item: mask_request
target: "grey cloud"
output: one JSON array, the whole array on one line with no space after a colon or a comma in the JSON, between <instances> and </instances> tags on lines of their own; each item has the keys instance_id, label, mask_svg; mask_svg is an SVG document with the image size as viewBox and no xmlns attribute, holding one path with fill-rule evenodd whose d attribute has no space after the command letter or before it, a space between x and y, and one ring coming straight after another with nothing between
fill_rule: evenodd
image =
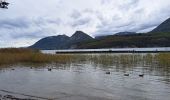
<instances>
[{"instance_id":1,"label":"grey cloud","mask_svg":"<svg viewBox=\"0 0 170 100\"><path fill-rule=\"evenodd\" d=\"M160 24L161 23L148 23L150 22L146 23L141 23L141 24L137 22L131 21L132 22L128 22L121 25L117 25L113 24L107 25L99 26L99 29L96 33L97 36L101 35L105 35L107 34L112 35L118 32L122 32L126 31L133 32L139 32L143 30L146 30L151 29L156 26Z\"/></svg>"},{"instance_id":2,"label":"grey cloud","mask_svg":"<svg viewBox=\"0 0 170 100\"><path fill-rule=\"evenodd\" d=\"M113 0L101 0L100 3L103 4L107 4L111 2Z\"/></svg>"},{"instance_id":3,"label":"grey cloud","mask_svg":"<svg viewBox=\"0 0 170 100\"><path fill-rule=\"evenodd\" d=\"M78 0L51 0L47 2L40 0L12 0L8 10L2 10L0 18L0 41L11 40L20 39L24 41L27 40L38 39L45 36L53 35L57 35L57 33L67 33L67 35L71 35L71 33L77 29L87 31L91 35L96 36L94 35L99 35L112 34L123 31L140 32L140 31L145 32L149 31L162 22L167 18L170 17L170 9L168 9L170 5L170 0L88 0L84 1ZM23 4L27 4L24 7ZM31 4L31 9L29 8ZM4 41L0 43L5 43ZM41 5L38 4L41 2Z\"/></svg>"},{"instance_id":4,"label":"grey cloud","mask_svg":"<svg viewBox=\"0 0 170 100\"><path fill-rule=\"evenodd\" d=\"M22 29L23 28L27 28L31 27L42 26L46 24L54 24L59 25L63 22L58 18L54 19L47 19L39 17L40 18L32 19L21 17L18 18L8 19L0 19L0 26L1 30L3 28L11 29L18 28Z\"/></svg>"},{"instance_id":5,"label":"grey cloud","mask_svg":"<svg viewBox=\"0 0 170 100\"><path fill-rule=\"evenodd\" d=\"M20 38L35 39L45 37L45 34L42 33L45 33L41 30L37 31L31 32L25 32L21 34L18 33L18 36L17 34L13 34L12 33L11 38L19 39Z\"/></svg>"},{"instance_id":6,"label":"grey cloud","mask_svg":"<svg viewBox=\"0 0 170 100\"><path fill-rule=\"evenodd\" d=\"M74 9L70 16L71 18L76 19L80 18L81 17L81 13L79 11L75 10Z\"/></svg>"},{"instance_id":7,"label":"grey cloud","mask_svg":"<svg viewBox=\"0 0 170 100\"><path fill-rule=\"evenodd\" d=\"M77 20L73 20L75 21L71 24L73 28L74 27L85 25L88 24L91 20L91 18L87 17L85 18L81 18Z\"/></svg>"},{"instance_id":8,"label":"grey cloud","mask_svg":"<svg viewBox=\"0 0 170 100\"><path fill-rule=\"evenodd\" d=\"M138 23L131 22L123 25L118 26L114 26L110 25L109 27L109 25L105 27L101 26L103 27L100 26L100 29L96 32L96 36L104 35L109 34L107 35L112 35L118 32L122 32L126 31L131 32L139 32L145 30L149 31L147 30L149 29L153 29L153 27L155 27L159 24L157 23L146 23L138 25Z\"/></svg>"},{"instance_id":9,"label":"grey cloud","mask_svg":"<svg viewBox=\"0 0 170 100\"><path fill-rule=\"evenodd\" d=\"M119 5L118 8L118 9L126 11L136 8L138 6L139 0L126 0L128 1L124 1L126 2L121 4L123 5Z\"/></svg>"},{"instance_id":10,"label":"grey cloud","mask_svg":"<svg viewBox=\"0 0 170 100\"><path fill-rule=\"evenodd\" d=\"M39 17L35 19L30 20L33 21L31 22L38 26L50 24L54 24L59 25L63 22L62 21L60 18L49 18Z\"/></svg>"},{"instance_id":11,"label":"grey cloud","mask_svg":"<svg viewBox=\"0 0 170 100\"><path fill-rule=\"evenodd\" d=\"M160 24L154 23L149 23L151 24L147 23L149 24L143 24L139 26L141 27L137 30L136 31L144 30L150 28L158 26Z\"/></svg>"},{"instance_id":12,"label":"grey cloud","mask_svg":"<svg viewBox=\"0 0 170 100\"><path fill-rule=\"evenodd\" d=\"M14 19L1 19L0 22L0 28L5 28L9 29L16 28L28 28L30 25L31 24L27 19L23 18L18 18Z\"/></svg>"},{"instance_id":13,"label":"grey cloud","mask_svg":"<svg viewBox=\"0 0 170 100\"><path fill-rule=\"evenodd\" d=\"M49 19L48 18L47 23L59 25L62 24L62 20L58 18L56 19Z\"/></svg>"},{"instance_id":14,"label":"grey cloud","mask_svg":"<svg viewBox=\"0 0 170 100\"><path fill-rule=\"evenodd\" d=\"M22 39L20 40L33 40L42 38L49 35L50 33L51 32L47 30L50 30L51 26L49 25L55 26L60 25L62 22L63 21L58 18L51 19L49 18L36 18L34 19L30 18L18 17L20 18L6 19L0 19L0 40L2 40L1 44L2 43L4 43L3 41L10 39L11 41L15 41L16 39L16 41ZM32 43L31 41L29 42ZM7 43L9 43L8 41ZM13 45L15 45L14 43Z\"/></svg>"},{"instance_id":15,"label":"grey cloud","mask_svg":"<svg viewBox=\"0 0 170 100\"><path fill-rule=\"evenodd\" d=\"M93 34L98 35L113 34L119 32L125 31L136 32L146 32L150 31L161 23L165 20L170 17L169 9L167 9L169 2L166 3L168 4L161 3L165 5L163 6L162 6L158 4L154 7L150 8L150 6L145 6L145 3L147 4L147 2L141 2L140 0L128 0L131 1L121 5L119 5L117 10L122 14L120 18L118 14L117 16L116 13L113 17L112 15L112 20L105 20L107 19L102 16L104 15L101 15L97 17L100 21L100 24L97 25L97 31ZM107 5L108 5L113 1L109 0L105 0L107 1L101 0ZM149 1L148 3L150 3L153 1ZM156 9L159 8L160 6L160 9ZM156 0L155 3L157 2ZM158 8L155 8L156 7Z\"/></svg>"}]
</instances>

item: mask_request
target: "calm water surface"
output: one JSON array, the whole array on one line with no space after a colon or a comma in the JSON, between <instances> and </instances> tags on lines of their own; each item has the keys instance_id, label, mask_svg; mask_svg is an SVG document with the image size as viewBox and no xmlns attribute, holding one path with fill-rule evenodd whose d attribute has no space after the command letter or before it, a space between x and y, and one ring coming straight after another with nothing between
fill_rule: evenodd
<instances>
[{"instance_id":1,"label":"calm water surface","mask_svg":"<svg viewBox=\"0 0 170 100\"><path fill-rule=\"evenodd\" d=\"M109 50L114 51L170 51L170 47L156 47L154 48L116 48L102 49L77 49L63 50L42 50L43 53L50 53L55 54L55 52L68 52L72 51L70 52L75 51L111 51Z\"/></svg>"},{"instance_id":2,"label":"calm water surface","mask_svg":"<svg viewBox=\"0 0 170 100\"><path fill-rule=\"evenodd\" d=\"M158 66L155 64L151 64L144 62L138 62L130 64L116 63L111 61L107 62L107 58L103 58L105 62L101 61L93 61L86 59L85 61L81 61L69 63L59 64L54 63L52 64L47 64L34 66L30 65L25 66L20 64L11 66L7 68L0 68L0 94L5 94L5 92L2 90L9 91L14 95L19 96L27 95L36 97L38 99L42 99L65 100L170 100L170 66ZM96 56L101 57L100 55L106 55L104 54L96 54ZM139 74L144 74L144 77L139 77ZM52 71L48 71L48 68L52 68ZM125 73L129 74L129 76L124 76ZM112 74L105 74L109 71ZM95 56L91 55L88 56Z\"/></svg>"}]
</instances>

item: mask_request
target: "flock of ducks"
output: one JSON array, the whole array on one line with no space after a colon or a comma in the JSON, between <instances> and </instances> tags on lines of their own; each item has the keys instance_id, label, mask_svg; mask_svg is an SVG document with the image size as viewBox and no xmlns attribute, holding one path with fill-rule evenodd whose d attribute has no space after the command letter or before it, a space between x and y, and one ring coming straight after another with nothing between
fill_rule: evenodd
<instances>
[{"instance_id":1,"label":"flock of ducks","mask_svg":"<svg viewBox=\"0 0 170 100\"><path fill-rule=\"evenodd\" d=\"M126 73L125 72L124 76L130 76L130 74ZM139 74L139 77L144 77L144 74ZM48 71L52 71L52 68L47 68ZM111 72L106 72L106 74L111 74ZM10 70L14 70L16 69L12 69ZM33 69L32 66L31 69Z\"/></svg>"},{"instance_id":2,"label":"flock of ducks","mask_svg":"<svg viewBox=\"0 0 170 100\"><path fill-rule=\"evenodd\" d=\"M144 74L139 74L139 77L144 77ZM125 73L124 76L131 76L127 73ZM52 68L48 68L48 71L52 71ZM108 71L107 73L106 71L106 74L110 74L112 73Z\"/></svg>"},{"instance_id":3,"label":"flock of ducks","mask_svg":"<svg viewBox=\"0 0 170 100\"><path fill-rule=\"evenodd\" d=\"M139 74L139 77L144 77L144 74ZM125 73L124 76L131 76L127 73ZM52 68L48 68L48 71L52 71ZM106 74L111 74L111 72L106 72Z\"/></svg>"},{"instance_id":4,"label":"flock of ducks","mask_svg":"<svg viewBox=\"0 0 170 100\"><path fill-rule=\"evenodd\" d=\"M144 77L144 74L139 74L139 77ZM124 76L131 76L127 73L125 73ZM48 71L52 71L52 68L48 68ZM111 74L111 72L106 72L106 74Z\"/></svg>"},{"instance_id":5,"label":"flock of ducks","mask_svg":"<svg viewBox=\"0 0 170 100\"><path fill-rule=\"evenodd\" d=\"M125 72L124 76L130 76L130 74L126 73ZM144 74L139 74L139 77L144 77ZM106 74L111 74L111 72L106 72Z\"/></svg>"}]
</instances>

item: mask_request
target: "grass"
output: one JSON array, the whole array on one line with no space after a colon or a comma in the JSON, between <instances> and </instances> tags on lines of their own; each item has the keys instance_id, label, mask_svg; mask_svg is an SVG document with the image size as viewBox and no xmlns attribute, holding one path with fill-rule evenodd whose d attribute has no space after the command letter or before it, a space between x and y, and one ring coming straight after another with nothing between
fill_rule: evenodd
<instances>
[{"instance_id":1,"label":"grass","mask_svg":"<svg viewBox=\"0 0 170 100\"><path fill-rule=\"evenodd\" d=\"M66 60L68 61L70 58L70 56L59 56L48 54L44 54L37 50L30 49L18 48L20 49L14 48L8 48L4 49L0 49L0 65L7 64L23 63L45 63L58 62L62 62Z\"/></svg>"},{"instance_id":2,"label":"grass","mask_svg":"<svg viewBox=\"0 0 170 100\"><path fill-rule=\"evenodd\" d=\"M163 66L170 66L170 53L161 53L157 55L156 56L157 61L159 61L159 64Z\"/></svg>"},{"instance_id":3,"label":"grass","mask_svg":"<svg viewBox=\"0 0 170 100\"><path fill-rule=\"evenodd\" d=\"M69 54L65 55L64 54L60 55L44 54L42 53L38 50L29 49L21 48L7 48L5 49L0 49L0 65L10 64L25 63L54 63L52 62L59 63L72 63L76 62L80 63L84 61L88 61L97 64L109 65L124 66L134 66L142 63L144 65L153 65L157 64L161 66L170 66L170 53L162 53L154 55L150 54L144 55L133 54L119 55L103 54L99 55L77 55L73 55Z\"/></svg>"}]
</instances>

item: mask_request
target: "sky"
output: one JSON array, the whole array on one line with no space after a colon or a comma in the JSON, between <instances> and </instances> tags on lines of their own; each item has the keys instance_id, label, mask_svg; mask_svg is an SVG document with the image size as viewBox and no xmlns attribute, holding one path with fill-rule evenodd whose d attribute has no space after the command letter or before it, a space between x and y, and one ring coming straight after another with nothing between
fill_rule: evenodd
<instances>
[{"instance_id":1,"label":"sky","mask_svg":"<svg viewBox=\"0 0 170 100\"><path fill-rule=\"evenodd\" d=\"M9 9L0 9L0 48L9 47L24 47L29 46L33 44L40 39L44 37L51 36L66 34L66 35L71 36L75 31L79 30L83 31L91 36L96 37L94 36L109 35L114 34L118 32L126 32L124 31L133 32L147 32L153 29L166 19L170 17L170 0L5 0L10 3Z\"/></svg>"}]
</instances>

